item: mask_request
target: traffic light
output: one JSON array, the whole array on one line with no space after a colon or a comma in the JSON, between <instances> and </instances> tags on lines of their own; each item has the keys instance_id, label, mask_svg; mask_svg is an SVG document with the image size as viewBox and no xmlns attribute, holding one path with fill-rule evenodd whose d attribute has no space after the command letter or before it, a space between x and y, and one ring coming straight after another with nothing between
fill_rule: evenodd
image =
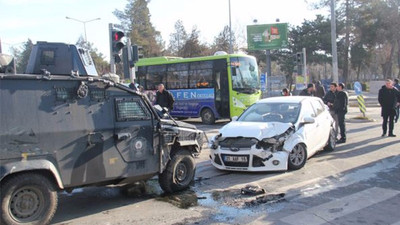
<instances>
[{"instance_id":1,"label":"traffic light","mask_svg":"<svg viewBox=\"0 0 400 225\"><path fill-rule=\"evenodd\" d=\"M111 44L111 49L112 57L114 57L114 61L115 63L119 63L122 61L121 57L121 53L123 48L125 45L125 44L122 40L123 37L125 37L125 33L123 31L113 28L110 33L111 33L111 38L110 36Z\"/></svg>"},{"instance_id":2,"label":"traffic light","mask_svg":"<svg viewBox=\"0 0 400 225\"><path fill-rule=\"evenodd\" d=\"M142 50L143 52L143 50L142 46L133 45L132 48L132 59L133 63L137 62L140 58L143 58Z\"/></svg>"},{"instance_id":3,"label":"traffic light","mask_svg":"<svg viewBox=\"0 0 400 225\"><path fill-rule=\"evenodd\" d=\"M301 52L297 52L299 53L296 53L296 64L298 65L302 65L303 63L303 54Z\"/></svg>"}]
</instances>

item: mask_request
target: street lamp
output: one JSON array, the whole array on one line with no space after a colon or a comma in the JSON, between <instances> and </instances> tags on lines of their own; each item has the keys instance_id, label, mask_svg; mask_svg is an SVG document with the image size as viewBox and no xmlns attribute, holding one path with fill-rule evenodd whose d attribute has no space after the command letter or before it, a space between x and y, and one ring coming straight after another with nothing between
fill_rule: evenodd
<instances>
[{"instance_id":1,"label":"street lamp","mask_svg":"<svg viewBox=\"0 0 400 225\"><path fill-rule=\"evenodd\" d=\"M67 19L73 20L78 22L83 23L84 27L85 41L86 43L87 41L86 27L86 23L88 23L94 21L99 20L102 18L97 18L85 21L84 21L77 19L66 16L66 20Z\"/></svg>"}]
</instances>

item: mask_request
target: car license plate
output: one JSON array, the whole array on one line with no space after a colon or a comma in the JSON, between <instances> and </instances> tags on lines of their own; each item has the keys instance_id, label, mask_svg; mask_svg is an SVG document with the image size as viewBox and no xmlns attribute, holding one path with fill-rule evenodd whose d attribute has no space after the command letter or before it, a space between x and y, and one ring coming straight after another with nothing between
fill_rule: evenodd
<instances>
[{"instance_id":1,"label":"car license plate","mask_svg":"<svg viewBox=\"0 0 400 225\"><path fill-rule=\"evenodd\" d=\"M230 162L247 162L248 160L246 156L225 156L225 161Z\"/></svg>"}]
</instances>

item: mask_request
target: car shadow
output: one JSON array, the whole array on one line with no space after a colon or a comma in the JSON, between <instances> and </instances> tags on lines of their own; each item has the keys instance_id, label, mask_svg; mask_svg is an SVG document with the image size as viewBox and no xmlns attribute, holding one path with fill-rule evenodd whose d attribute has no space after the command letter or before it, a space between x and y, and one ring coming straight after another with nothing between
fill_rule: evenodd
<instances>
[{"instance_id":1,"label":"car shadow","mask_svg":"<svg viewBox=\"0 0 400 225\"><path fill-rule=\"evenodd\" d=\"M349 133L357 133L371 129L373 129L381 126L381 124L373 124L375 125L365 126L367 127L362 127L354 129L350 129L346 132Z\"/></svg>"},{"instance_id":2,"label":"car shadow","mask_svg":"<svg viewBox=\"0 0 400 225\"><path fill-rule=\"evenodd\" d=\"M321 152L315 155L314 158L322 158L316 161L319 162L334 159L347 159L355 157L362 155L368 154L372 152L381 150L381 148L384 148L390 146L395 146L400 144L400 140L394 140L389 142L376 144L369 144L383 138L380 137L376 137L368 140L364 140L359 142L341 146L336 148L333 152ZM368 143L368 146L364 146L367 145Z\"/></svg>"}]
</instances>

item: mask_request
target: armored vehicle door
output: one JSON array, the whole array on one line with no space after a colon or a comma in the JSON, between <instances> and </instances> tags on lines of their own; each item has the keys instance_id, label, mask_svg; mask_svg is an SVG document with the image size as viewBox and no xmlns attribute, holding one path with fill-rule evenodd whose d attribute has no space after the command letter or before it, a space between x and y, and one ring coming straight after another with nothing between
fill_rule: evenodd
<instances>
[{"instance_id":1,"label":"armored vehicle door","mask_svg":"<svg viewBox=\"0 0 400 225\"><path fill-rule=\"evenodd\" d=\"M159 170L158 137L156 128L157 126L157 120L154 120L154 116L142 99L138 96L131 96L127 97L116 97L115 100L116 119L115 126L115 142L117 148L125 162L136 164L132 168L136 170L146 169L144 172L157 171Z\"/></svg>"}]
</instances>

